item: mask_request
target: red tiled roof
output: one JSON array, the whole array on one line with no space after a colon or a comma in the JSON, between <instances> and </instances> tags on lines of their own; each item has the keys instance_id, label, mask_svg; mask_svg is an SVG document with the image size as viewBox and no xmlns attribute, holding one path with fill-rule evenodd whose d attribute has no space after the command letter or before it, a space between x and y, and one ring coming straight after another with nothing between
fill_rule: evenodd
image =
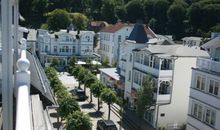
<instances>
[{"instance_id":1,"label":"red tiled roof","mask_svg":"<svg viewBox=\"0 0 220 130\"><path fill-rule=\"evenodd\" d=\"M101 32L106 32L113 33L117 31L126 26L134 26L134 24L123 23L119 22L119 23L114 24L116 25L111 25L102 29Z\"/></svg>"},{"instance_id":2,"label":"red tiled roof","mask_svg":"<svg viewBox=\"0 0 220 130\"><path fill-rule=\"evenodd\" d=\"M105 23L103 24L107 24L107 22L103 21L93 21L89 24L92 26L94 26L98 27L102 24Z\"/></svg>"},{"instance_id":3,"label":"red tiled roof","mask_svg":"<svg viewBox=\"0 0 220 130\"><path fill-rule=\"evenodd\" d=\"M156 34L152 31L150 27L146 26L145 27L145 32L150 36L153 38L157 38Z\"/></svg>"}]
</instances>

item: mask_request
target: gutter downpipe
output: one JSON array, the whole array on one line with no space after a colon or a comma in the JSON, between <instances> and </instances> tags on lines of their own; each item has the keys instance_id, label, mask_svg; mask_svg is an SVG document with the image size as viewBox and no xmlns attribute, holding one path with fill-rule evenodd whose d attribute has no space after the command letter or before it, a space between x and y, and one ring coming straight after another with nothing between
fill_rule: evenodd
<instances>
[{"instance_id":1,"label":"gutter downpipe","mask_svg":"<svg viewBox=\"0 0 220 130\"><path fill-rule=\"evenodd\" d=\"M172 78L172 82L171 95L170 93L171 97L170 95L170 101L167 103L158 104L157 107L157 111L155 125L156 125L155 130L159 129L158 128L158 120L159 110L160 106L168 105L171 104L172 94L173 86L174 72L175 60L176 60L179 58L177 57L172 58L174 59L173 67ZM161 67L161 66L160 65L160 67Z\"/></svg>"}]
</instances>

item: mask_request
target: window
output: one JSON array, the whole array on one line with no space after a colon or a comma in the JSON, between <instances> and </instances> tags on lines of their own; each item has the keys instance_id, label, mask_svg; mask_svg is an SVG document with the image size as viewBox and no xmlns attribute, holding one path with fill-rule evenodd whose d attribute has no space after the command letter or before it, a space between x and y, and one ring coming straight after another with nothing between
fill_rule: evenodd
<instances>
[{"instance_id":1,"label":"window","mask_svg":"<svg viewBox=\"0 0 220 130\"><path fill-rule=\"evenodd\" d=\"M69 36L66 36L66 41L69 42L70 41Z\"/></svg>"},{"instance_id":2,"label":"window","mask_svg":"<svg viewBox=\"0 0 220 130\"><path fill-rule=\"evenodd\" d=\"M144 62L144 56L145 55L141 54L140 63L143 64Z\"/></svg>"},{"instance_id":3,"label":"window","mask_svg":"<svg viewBox=\"0 0 220 130\"><path fill-rule=\"evenodd\" d=\"M130 54L129 60L131 63L132 59L132 54Z\"/></svg>"},{"instance_id":4,"label":"window","mask_svg":"<svg viewBox=\"0 0 220 130\"><path fill-rule=\"evenodd\" d=\"M134 83L138 84L138 74L139 76L138 72L135 71L134 74Z\"/></svg>"},{"instance_id":5,"label":"window","mask_svg":"<svg viewBox=\"0 0 220 130\"><path fill-rule=\"evenodd\" d=\"M140 53L136 52L135 55L135 61L139 63L140 63Z\"/></svg>"},{"instance_id":6,"label":"window","mask_svg":"<svg viewBox=\"0 0 220 130\"><path fill-rule=\"evenodd\" d=\"M128 36L125 36L126 41L128 38Z\"/></svg>"},{"instance_id":7,"label":"window","mask_svg":"<svg viewBox=\"0 0 220 130\"><path fill-rule=\"evenodd\" d=\"M121 42L121 35L118 35L118 42Z\"/></svg>"},{"instance_id":8,"label":"window","mask_svg":"<svg viewBox=\"0 0 220 130\"><path fill-rule=\"evenodd\" d=\"M204 116L204 122L210 125L214 126L215 124L216 116L216 112L215 111L208 108L207 107L204 114L205 118Z\"/></svg>"},{"instance_id":9,"label":"window","mask_svg":"<svg viewBox=\"0 0 220 130\"><path fill-rule=\"evenodd\" d=\"M152 67L153 67L153 58L154 60L153 56L150 56L150 60L149 64L150 62L149 66Z\"/></svg>"},{"instance_id":10,"label":"window","mask_svg":"<svg viewBox=\"0 0 220 130\"><path fill-rule=\"evenodd\" d=\"M171 69L171 65L172 61L168 59L163 59L162 62L161 66L161 70L170 70Z\"/></svg>"},{"instance_id":11,"label":"window","mask_svg":"<svg viewBox=\"0 0 220 130\"><path fill-rule=\"evenodd\" d=\"M69 48L70 47L66 46L66 52L69 52Z\"/></svg>"},{"instance_id":12,"label":"window","mask_svg":"<svg viewBox=\"0 0 220 130\"><path fill-rule=\"evenodd\" d=\"M45 45L45 52L48 52L48 47L49 46Z\"/></svg>"},{"instance_id":13,"label":"window","mask_svg":"<svg viewBox=\"0 0 220 130\"><path fill-rule=\"evenodd\" d=\"M146 110L144 117L146 121L147 119L147 122L150 122L148 123L153 124L154 115L154 111L152 110L148 110L147 112Z\"/></svg>"},{"instance_id":14,"label":"window","mask_svg":"<svg viewBox=\"0 0 220 130\"><path fill-rule=\"evenodd\" d=\"M148 55L145 55L144 58L144 65L150 66L149 65L149 59Z\"/></svg>"},{"instance_id":15,"label":"window","mask_svg":"<svg viewBox=\"0 0 220 130\"><path fill-rule=\"evenodd\" d=\"M193 116L198 119L201 120L202 118L202 109L203 109L202 105L201 105L197 103L193 103L192 108L192 116Z\"/></svg>"},{"instance_id":16,"label":"window","mask_svg":"<svg viewBox=\"0 0 220 130\"><path fill-rule=\"evenodd\" d=\"M114 52L114 47L112 47L112 55Z\"/></svg>"},{"instance_id":17,"label":"window","mask_svg":"<svg viewBox=\"0 0 220 130\"><path fill-rule=\"evenodd\" d=\"M129 71L129 76L128 81L132 80L131 79L131 71Z\"/></svg>"},{"instance_id":18,"label":"window","mask_svg":"<svg viewBox=\"0 0 220 130\"><path fill-rule=\"evenodd\" d=\"M89 43L90 40L90 37L88 36L85 37Z\"/></svg>"},{"instance_id":19,"label":"window","mask_svg":"<svg viewBox=\"0 0 220 130\"><path fill-rule=\"evenodd\" d=\"M166 94L170 94L170 90L171 92L170 87L170 82L168 81L163 81L160 83L159 94L163 94L161 95Z\"/></svg>"},{"instance_id":20,"label":"window","mask_svg":"<svg viewBox=\"0 0 220 130\"><path fill-rule=\"evenodd\" d=\"M153 68L159 69L159 58L158 57L154 57L153 64Z\"/></svg>"},{"instance_id":21,"label":"window","mask_svg":"<svg viewBox=\"0 0 220 130\"><path fill-rule=\"evenodd\" d=\"M73 46L72 51L72 53L75 53L76 49L75 46Z\"/></svg>"},{"instance_id":22,"label":"window","mask_svg":"<svg viewBox=\"0 0 220 130\"><path fill-rule=\"evenodd\" d=\"M201 90L204 91L205 85L205 77L199 76L197 76L196 84L196 88Z\"/></svg>"},{"instance_id":23,"label":"window","mask_svg":"<svg viewBox=\"0 0 220 130\"><path fill-rule=\"evenodd\" d=\"M54 52L57 53L57 46L54 46Z\"/></svg>"},{"instance_id":24,"label":"window","mask_svg":"<svg viewBox=\"0 0 220 130\"><path fill-rule=\"evenodd\" d=\"M219 82L214 80L210 80L209 84L209 88L208 92L215 95L218 95L219 87Z\"/></svg>"}]
</instances>

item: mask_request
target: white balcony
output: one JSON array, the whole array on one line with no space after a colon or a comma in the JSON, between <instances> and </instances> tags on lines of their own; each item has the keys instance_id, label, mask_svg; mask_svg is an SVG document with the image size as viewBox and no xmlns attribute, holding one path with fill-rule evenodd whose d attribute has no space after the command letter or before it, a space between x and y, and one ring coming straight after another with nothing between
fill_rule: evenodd
<instances>
[{"instance_id":1,"label":"white balcony","mask_svg":"<svg viewBox=\"0 0 220 130\"><path fill-rule=\"evenodd\" d=\"M206 69L217 72L220 72L220 62L214 61L210 59L198 58L197 61L197 67L200 68Z\"/></svg>"},{"instance_id":2,"label":"white balcony","mask_svg":"<svg viewBox=\"0 0 220 130\"><path fill-rule=\"evenodd\" d=\"M135 62L134 63L134 68L139 69L137 70L141 70L147 73L149 73L155 76L160 77L160 76L167 77L171 77L172 75L173 70L162 70L155 68L150 67L143 64L142 64Z\"/></svg>"},{"instance_id":3,"label":"white balcony","mask_svg":"<svg viewBox=\"0 0 220 130\"><path fill-rule=\"evenodd\" d=\"M157 95L157 102L160 103L168 103L170 100L170 96L171 98L170 94L166 94L164 95Z\"/></svg>"},{"instance_id":4,"label":"white balcony","mask_svg":"<svg viewBox=\"0 0 220 130\"><path fill-rule=\"evenodd\" d=\"M156 95L158 94L154 93L154 98L157 102L157 104L169 103L170 101L171 95L170 94L166 94L162 95L163 94Z\"/></svg>"}]
</instances>

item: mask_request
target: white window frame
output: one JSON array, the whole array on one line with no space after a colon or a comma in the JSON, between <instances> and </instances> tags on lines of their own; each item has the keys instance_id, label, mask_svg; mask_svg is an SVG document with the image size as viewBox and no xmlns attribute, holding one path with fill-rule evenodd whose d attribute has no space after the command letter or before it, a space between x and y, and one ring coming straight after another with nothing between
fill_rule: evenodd
<instances>
[{"instance_id":1,"label":"white window frame","mask_svg":"<svg viewBox=\"0 0 220 130\"><path fill-rule=\"evenodd\" d=\"M192 104L192 108L191 115L197 119L200 120L204 119L203 118L203 109L204 109L202 104L201 104L197 102L193 101ZM197 109L195 112L195 108L197 105Z\"/></svg>"},{"instance_id":2,"label":"white window frame","mask_svg":"<svg viewBox=\"0 0 220 130\"><path fill-rule=\"evenodd\" d=\"M216 122L216 111L208 107L205 107L205 111L204 111L204 118L203 121L207 124L210 125L214 127ZM208 111L210 112L210 115L209 115L210 117L207 117L207 113ZM214 122L211 121L214 119ZM215 114L213 115L213 114ZM214 118L212 119L212 118ZM214 116L214 117L213 117Z\"/></svg>"},{"instance_id":3,"label":"white window frame","mask_svg":"<svg viewBox=\"0 0 220 130\"><path fill-rule=\"evenodd\" d=\"M210 79L209 82L208 88L207 92L210 94L217 96L218 96L219 92L219 82L218 81L214 79ZM213 88L211 92L210 93L211 80L213 83ZM217 94L215 94L215 91L217 87Z\"/></svg>"},{"instance_id":4,"label":"white window frame","mask_svg":"<svg viewBox=\"0 0 220 130\"><path fill-rule=\"evenodd\" d=\"M196 78L195 88L201 90L201 91L205 91L206 83L206 77L202 75L197 75ZM198 82L198 80L199 80L199 81ZM204 85L204 86L203 87L203 85Z\"/></svg>"}]
</instances>

